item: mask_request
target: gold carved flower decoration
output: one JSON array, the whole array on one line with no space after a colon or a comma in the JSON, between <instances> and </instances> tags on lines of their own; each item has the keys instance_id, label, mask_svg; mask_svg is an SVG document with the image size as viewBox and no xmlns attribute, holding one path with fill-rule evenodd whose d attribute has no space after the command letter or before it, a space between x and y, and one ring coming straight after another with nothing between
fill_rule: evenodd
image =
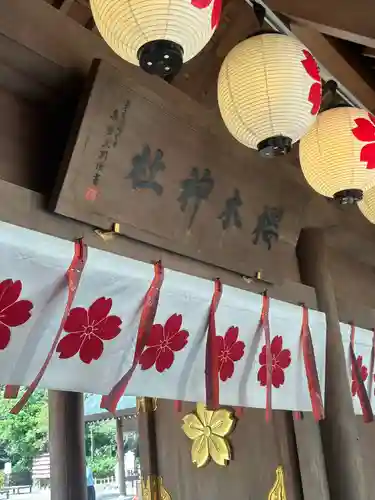
<instances>
[{"instance_id":1,"label":"gold carved flower decoration","mask_svg":"<svg viewBox=\"0 0 375 500\"><path fill-rule=\"evenodd\" d=\"M284 467L280 466L276 468L276 479L274 484L272 488L269 493L268 500L286 500L286 494L284 478L284 473L283 468Z\"/></svg>"},{"instance_id":2,"label":"gold carved flower decoration","mask_svg":"<svg viewBox=\"0 0 375 500\"><path fill-rule=\"evenodd\" d=\"M221 409L214 411L208 410L203 403L197 403L196 412L188 414L183 418L183 423L182 428L184 432L193 442L191 452L192 461L197 467L201 467L207 464L211 458L217 464L223 466L227 465L231 457L231 451L229 442L226 438L234 428L235 422L232 412L226 409Z\"/></svg>"},{"instance_id":3,"label":"gold carved flower decoration","mask_svg":"<svg viewBox=\"0 0 375 500\"><path fill-rule=\"evenodd\" d=\"M161 476L157 477L152 475L148 476L145 482L142 478L141 484L142 500L152 500L157 497L161 500L172 500L170 495L163 485L163 480Z\"/></svg>"}]
</instances>

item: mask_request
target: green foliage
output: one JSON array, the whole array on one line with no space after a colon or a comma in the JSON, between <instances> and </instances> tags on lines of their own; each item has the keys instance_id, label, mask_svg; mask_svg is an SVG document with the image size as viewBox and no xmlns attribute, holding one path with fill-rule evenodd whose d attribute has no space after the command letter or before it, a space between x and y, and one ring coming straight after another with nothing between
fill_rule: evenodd
<instances>
[{"instance_id":1,"label":"green foliage","mask_svg":"<svg viewBox=\"0 0 375 500\"><path fill-rule=\"evenodd\" d=\"M109 421L94 422L86 424L85 432L86 450L87 460L92 470L95 477L102 478L113 476L115 474L116 458L116 442L115 438L116 434L116 425L115 420L107 420Z\"/></svg>"},{"instance_id":2,"label":"green foliage","mask_svg":"<svg viewBox=\"0 0 375 500\"><path fill-rule=\"evenodd\" d=\"M0 471L0 489L4 486L5 478L4 472L2 471Z\"/></svg>"},{"instance_id":3,"label":"green foliage","mask_svg":"<svg viewBox=\"0 0 375 500\"><path fill-rule=\"evenodd\" d=\"M115 475L116 457L110 456L103 454L95 455L93 459L88 459L87 461L94 474L94 477L99 478L104 478L111 477Z\"/></svg>"},{"instance_id":4,"label":"green foliage","mask_svg":"<svg viewBox=\"0 0 375 500\"><path fill-rule=\"evenodd\" d=\"M4 458L12 462L14 472L18 472L31 468L33 458L39 454L47 450L48 442L48 403L46 391L39 390L34 393L25 407L18 415L8 414L15 401L0 398L0 455L2 450L4 454Z\"/></svg>"},{"instance_id":5,"label":"green foliage","mask_svg":"<svg viewBox=\"0 0 375 500\"><path fill-rule=\"evenodd\" d=\"M87 461L91 468L95 477L100 478L110 477L114 475L117 460L116 455L116 420L112 420L87 423L85 428L86 450ZM124 444L125 452L130 451L136 452L138 443L137 437L135 433L130 433L124 435Z\"/></svg>"}]
</instances>

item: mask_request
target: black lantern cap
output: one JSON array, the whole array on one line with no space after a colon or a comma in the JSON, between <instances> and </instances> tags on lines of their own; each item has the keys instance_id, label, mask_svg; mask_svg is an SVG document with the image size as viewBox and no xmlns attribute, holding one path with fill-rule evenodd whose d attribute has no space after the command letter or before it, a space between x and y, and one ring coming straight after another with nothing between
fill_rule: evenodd
<instances>
[{"instance_id":1,"label":"black lantern cap","mask_svg":"<svg viewBox=\"0 0 375 500\"><path fill-rule=\"evenodd\" d=\"M282 156L290 152L292 144L292 139L288 137L284 136L275 136L266 139L257 144L257 148L261 156L268 158L274 158L272 157Z\"/></svg>"},{"instance_id":2,"label":"black lantern cap","mask_svg":"<svg viewBox=\"0 0 375 500\"><path fill-rule=\"evenodd\" d=\"M166 40L156 40L144 44L138 51L138 56L140 67L149 74L157 75L166 80L170 80L178 74L183 64L183 48L177 43Z\"/></svg>"},{"instance_id":3,"label":"black lantern cap","mask_svg":"<svg viewBox=\"0 0 375 500\"><path fill-rule=\"evenodd\" d=\"M333 198L338 201L339 201L340 204L345 205L350 204L350 205L354 204L363 199L363 191L359 189L346 189L348 190L343 190L336 193L335 193Z\"/></svg>"}]
</instances>

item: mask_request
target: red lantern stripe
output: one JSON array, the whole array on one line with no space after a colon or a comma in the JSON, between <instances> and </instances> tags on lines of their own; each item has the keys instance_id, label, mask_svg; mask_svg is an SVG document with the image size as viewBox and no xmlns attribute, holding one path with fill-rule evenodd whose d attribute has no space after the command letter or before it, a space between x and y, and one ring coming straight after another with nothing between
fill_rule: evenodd
<instances>
[{"instance_id":1,"label":"red lantern stripe","mask_svg":"<svg viewBox=\"0 0 375 500\"><path fill-rule=\"evenodd\" d=\"M68 282L68 299L62 319L51 348L43 365L36 377L15 406L11 410L11 414L18 414L19 412L25 405L37 387L45 372L59 342L63 328L70 311L78 288L87 259L87 248L82 239L75 241L74 248L74 255L66 275Z\"/></svg>"},{"instance_id":2,"label":"red lantern stripe","mask_svg":"<svg viewBox=\"0 0 375 500\"><path fill-rule=\"evenodd\" d=\"M135 370L138 365L141 356L146 346L155 317L159 300L160 291L164 278L164 270L161 262L157 262L154 266L154 278L142 302L142 309L140 321L138 329L137 341L132 366L112 389L108 395L102 397L101 403L101 407L113 413L115 412L120 399L124 393Z\"/></svg>"}]
</instances>

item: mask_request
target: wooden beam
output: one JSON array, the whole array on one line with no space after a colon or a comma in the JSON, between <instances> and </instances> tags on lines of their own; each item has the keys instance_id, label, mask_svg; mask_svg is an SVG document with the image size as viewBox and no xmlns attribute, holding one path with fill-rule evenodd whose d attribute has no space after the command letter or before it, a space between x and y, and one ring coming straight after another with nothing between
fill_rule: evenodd
<instances>
[{"instance_id":1,"label":"wooden beam","mask_svg":"<svg viewBox=\"0 0 375 500\"><path fill-rule=\"evenodd\" d=\"M90 5L83 5L82 3L74 2L69 10L69 11L68 15L81 25L86 27L88 29L87 23L91 20L93 26L95 24L93 20L91 10L89 6Z\"/></svg>"},{"instance_id":2,"label":"wooden beam","mask_svg":"<svg viewBox=\"0 0 375 500\"><path fill-rule=\"evenodd\" d=\"M0 34L0 87L28 100L49 100L66 86L67 75L67 71L24 46L5 36Z\"/></svg>"},{"instance_id":3,"label":"wooden beam","mask_svg":"<svg viewBox=\"0 0 375 500\"><path fill-rule=\"evenodd\" d=\"M375 46L375 25L373 21L375 13L375 5L372 0L358 0L354 2L351 0L317 0L313 2L309 1L283 0L267 0L267 6L274 11L280 12L289 17L299 20L306 21L313 24L319 31L353 41L366 45L369 43Z\"/></svg>"},{"instance_id":4,"label":"wooden beam","mask_svg":"<svg viewBox=\"0 0 375 500\"><path fill-rule=\"evenodd\" d=\"M375 58L375 48L371 47L364 47L362 53L362 54L364 57Z\"/></svg>"},{"instance_id":5,"label":"wooden beam","mask_svg":"<svg viewBox=\"0 0 375 500\"><path fill-rule=\"evenodd\" d=\"M333 77L347 89L367 108L371 111L375 111L375 91L353 68L340 53L330 40L317 31L305 25L295 23L291 23L291 27L292 31L299 40L306 45L308 49L312 52L319 62L331 73Z\"/></svg>"},{"instance_id":6,"label":"wooden beam","mask_svg":"<svg viewBox=\"0 0 375 500\"><path fill-rule=\"evenodd\" d=\"M173 85L181 90L197 101L209 108L217 108L217 78L222 63L225 57L232 48L259 28L259 24L255 17L252 9L244 2L239 2L236 0L228 0L224 5L220 24L213 37L206 47L193 59L184 65L180 73L173 81Z\"/></svg>"},{"instance_id":7,"label":"wooden beam","mask_svg":"<svg viewBox=\"0 0 375 500\"><path fill-rule=\"evenodd\" d=\"M70 9L75 2L75 0L55 0L55 2L53 4L54 7L59 8L62 12L67 13L68 13Z\"/></svg>"},{"instance_id":8,"label":"wooden beam","mask_svg":"<svg viewBox=\"0 0 375 500\"><path fill-rule=\"evenodd\" d=\"M18 98L13 94L0 88L0 106L2 118L0 122L0 178L15 184L21 185L37 191L44 191L43 180L49 169L45 169L46 161L46 153L49 148L45 148L45 144L52 140L51 135L46 136L46 128L43 122L48 120L49 115L41 111L38 103L31 103L26 100ZM52 162L47 162L50 166Z\"/></svg>"},{"instance_id":9,"label":"wooden beam","mask_svg":"<svg viewBox=\"0 0 375 500\"><path fill-rule=\"evenodd\" d=\"M78 24L72 19L42 0L34 0L30 3L23 0L1 0L0 5L0 33L28 48L47 59L63 67L68 68L71 72L75 71L82 75L87 75L93 59L97 58L109 61L114 65L120 68L127 64L114 53L102 39Z\"/></svg>"}]
</instances>

